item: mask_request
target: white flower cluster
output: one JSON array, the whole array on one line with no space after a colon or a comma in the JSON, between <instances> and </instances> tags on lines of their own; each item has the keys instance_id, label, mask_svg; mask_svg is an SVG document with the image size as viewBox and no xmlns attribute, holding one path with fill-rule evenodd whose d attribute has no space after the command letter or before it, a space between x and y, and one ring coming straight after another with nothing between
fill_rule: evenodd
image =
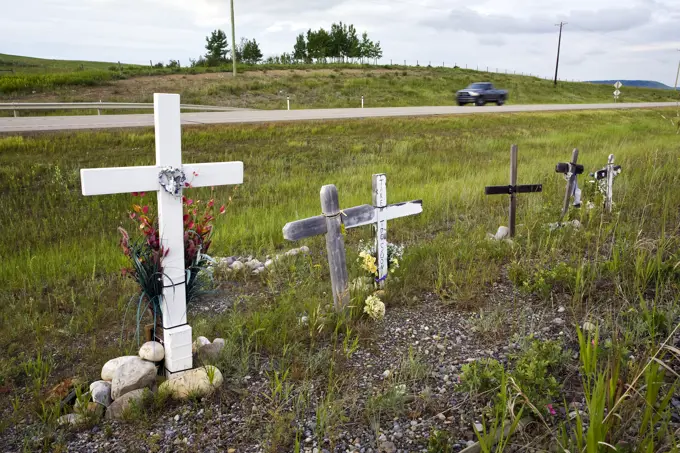
<instances>
[{"instance_id":1,"label":"white flower cluster","mask_svg":"<svg viewBox=\"0 0 680 453\"><path fill-rule=\"evenodd\" d=\"M374 320L380 320L384 318L385 314L385 305L376 295L368 296L365 302L364 312L368 314L368 316Z\"/></svg>"}]
</instances>

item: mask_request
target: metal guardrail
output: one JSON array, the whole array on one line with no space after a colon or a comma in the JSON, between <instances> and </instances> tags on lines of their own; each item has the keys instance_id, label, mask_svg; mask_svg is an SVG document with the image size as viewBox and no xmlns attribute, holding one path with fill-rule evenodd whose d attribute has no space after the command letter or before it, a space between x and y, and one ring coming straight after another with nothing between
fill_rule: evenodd
<instances>
[{"instance_id":1,"label":"metal guardrail","mask_svg":"<svg viewBox=\"0 0 680 453\"><path fill-rule=\"evenodd\" d=\"M98 102L46 103L0 103L0 110L12 110L14 113L14 117L18 117L18 111L25 110L63 110L78 109L83 110L96 109L99 115L101 115L101 110L114 109L140 109L153 110L154 106L153 103L129 103L103 102ZM184 110L211 111L225 111L246 110L232 107L195 105L191 104L181 104L180 108Z\"/></svg>"}]
</instances>

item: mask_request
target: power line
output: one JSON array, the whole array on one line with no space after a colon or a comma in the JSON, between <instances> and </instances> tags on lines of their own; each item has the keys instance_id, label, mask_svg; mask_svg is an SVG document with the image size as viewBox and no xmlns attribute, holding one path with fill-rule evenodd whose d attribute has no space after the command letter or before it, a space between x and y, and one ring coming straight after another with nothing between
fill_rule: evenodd
<instances>
[{"instance_id":1,"label":"power line","mask_svg":"<svg viewBox=\"0 0 680 453\"><path fill-rule=\"evenodd\" d=\"M563 25L564 25L568 24L565 22L560 22L560 24L555 24L555 26L559 26L560 27L559 32L557 55L555 72L554 81L554 86L557 86L558 74L559 61L561 42L561 38Z\"/></svg>"}]
</instances>

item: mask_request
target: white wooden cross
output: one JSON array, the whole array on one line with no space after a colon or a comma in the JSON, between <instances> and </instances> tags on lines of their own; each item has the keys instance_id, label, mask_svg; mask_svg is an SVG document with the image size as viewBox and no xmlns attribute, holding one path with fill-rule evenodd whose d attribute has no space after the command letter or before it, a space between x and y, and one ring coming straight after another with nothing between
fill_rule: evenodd
<instances>
[{"instance_id":1,"label":"white wooden cross","mask_svg":"<svg viewBox=\"0 0 680 453\"><path fill-rule=\"evenodd\" d=\"M164 287L161 304L165 353L165 365L168 375L192 368L192 328L187 324L186 305L182 187L172 194L167 184L162 187L160 180L174 170L176 174L183 173L191 187L201 187L243 183L243 162L229 162L182 165L181 147L180 96L176 94L154 94L154 105L156 165L151 166L86 169L81 170L82 195L97 195L136 192L157 191L159 232L162 246L168 253L162 260Z\"/></svg>"},{"instance_id":2,"label":"white wooden cross","mask_svg":"<svg viewBox=\"0 0 680 453\"><path fill-rule=\"evenodd\" d=\"M339 208L336 186L332 185L323 186L321 191L322 215L287 223L283 229L283 235L285 239L293 241L322 234L326 236L334 299L336 308L343 308L348 304L349 300L347 272L345 258L344 241L336 223L341 222L346 229L369 225L375 225L376 235L375 241L377 254L378 282L383 287L388 268L387 251L387 220L419 214L422 212L422 201L418 200L395 204L387 205L386 184L386 174L374 174L373 179L373 205L362 205L343 210Z\"/></svg>"}]
</instances>

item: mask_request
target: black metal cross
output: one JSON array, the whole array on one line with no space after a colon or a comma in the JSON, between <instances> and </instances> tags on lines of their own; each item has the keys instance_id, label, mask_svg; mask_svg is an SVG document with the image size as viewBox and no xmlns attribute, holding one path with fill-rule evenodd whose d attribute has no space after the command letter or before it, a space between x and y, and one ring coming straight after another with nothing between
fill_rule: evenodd
<instances>
[{"instance_id":1,"label":"black metal cross","mask_svg":"<svg viewBox=\"0 0 680 453\"><path fill-rule=\"evenodd\" d=\"M510 185L504 186L489 186L485 187L485 194L490 195L503 194L510 195L510 205L509 222L510 236L514 238L516 226L516 193L531 193L542 192L542 184L526 185L517 185L517 155L518 149L517 145L511 145L511 151Z\"/></svg>"}]
</instances>

